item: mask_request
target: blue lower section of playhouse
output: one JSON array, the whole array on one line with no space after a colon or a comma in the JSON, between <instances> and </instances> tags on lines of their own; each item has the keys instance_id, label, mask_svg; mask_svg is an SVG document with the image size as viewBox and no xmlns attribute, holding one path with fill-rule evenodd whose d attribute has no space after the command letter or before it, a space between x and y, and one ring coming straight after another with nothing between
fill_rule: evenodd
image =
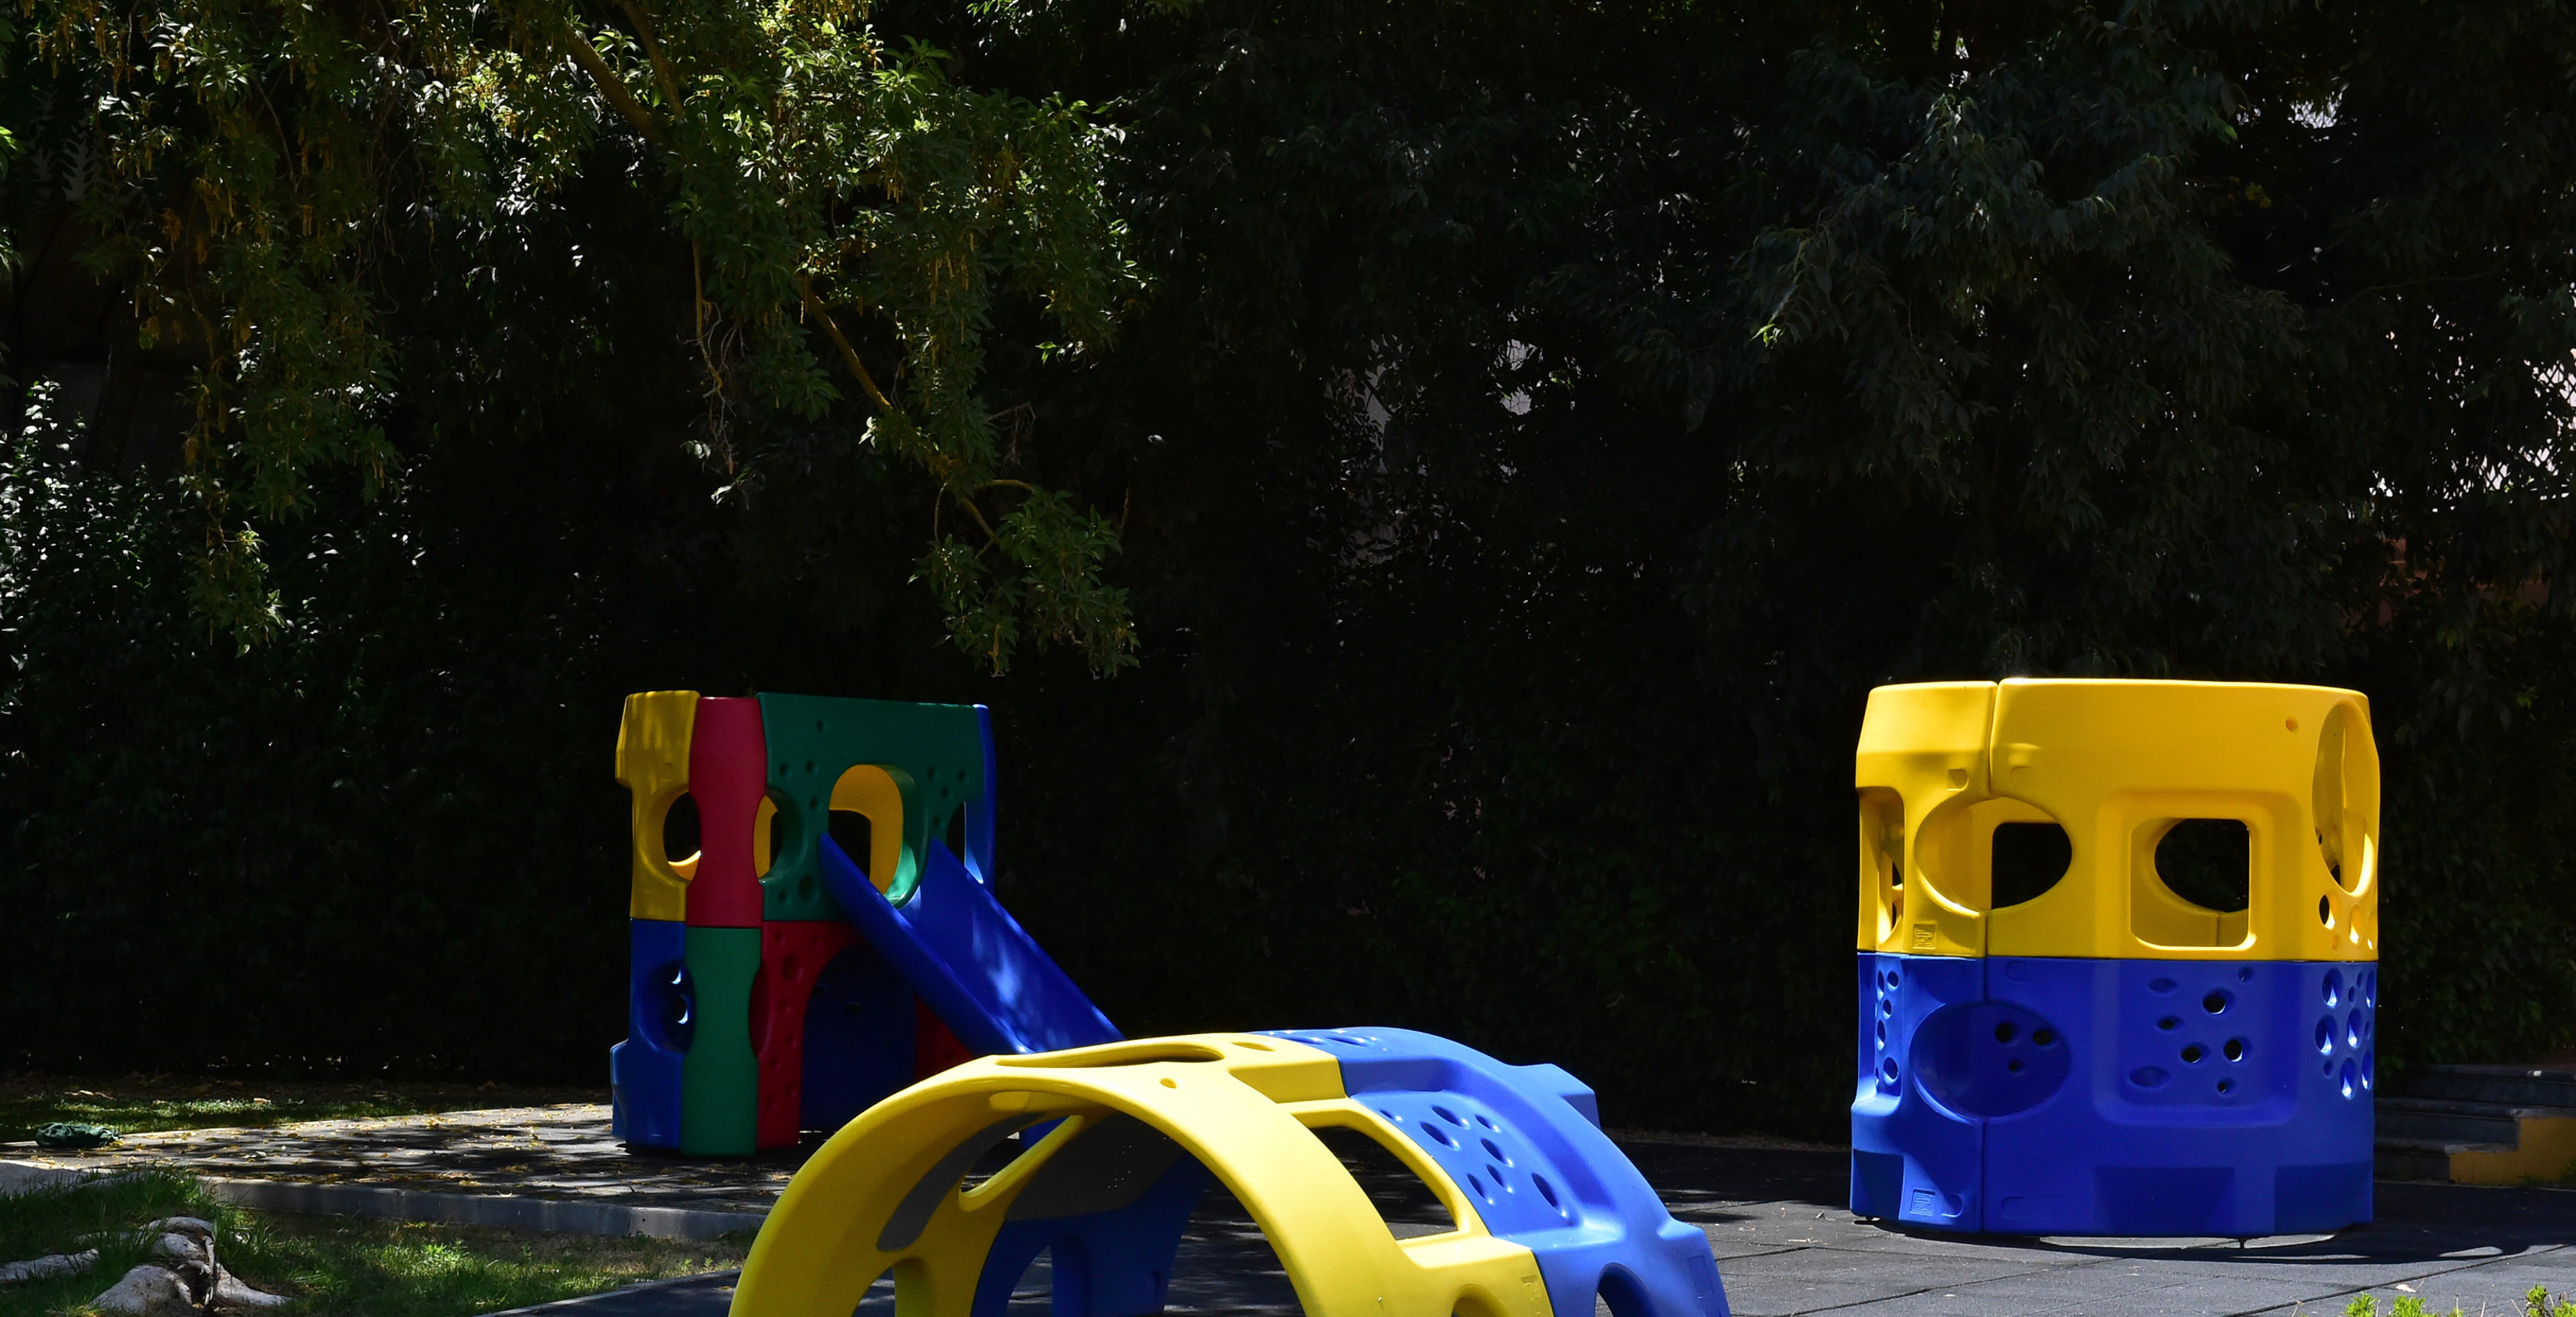
<instances>
[{"instance_id":1,"label":"blue lower section of playhouse","mask_svg":"<svg viewBox=\"0 0 2576 1317\"><path fill-rule=\"evenodd\" d=\"M1854 1213L1956 1232L2242 1237L2336 1229L2371 1219L2376 964L1864 955L1857 957L1858 1039L1851 1192Z\"/></svg>"},{"instance_id":2,"label":"blue lower section of playhouse","mask_svg":"<svg viewBox=\"0 0 2576 1317\"><path fill-rule=\"evenodd\" d=\"M676 1149L680 1144L682 1066L695 1007L684 970L686 925L678 921L630 919L630 1021L627 1039L611 1048L613 1136L633 1146Z\"/></svg>"},{"instance_id":3,"label":"blue lower section of playhouse","mask_svg":"<svg viewBox=\"0 0 2576 1317\"><path fill-rule=\"evenodd\" d=\"M1410 1030L1369 1028L1318 1032L1276 1031L1277 1036L1320 1048L1338 1057L1346 1092L1395 1125L1461 1187L1493 1236L1530 1248L1538 1261L1553 1311L1563 1317L1593 1313L1598 1296L1624 1317L1727 1317L1728 1308L1705 1233L1673 1219L1651 1186L1600 1129L1593 1091L1553 1064L1512 1066L1445 1038Z\"/></svg>"}]
</instances>

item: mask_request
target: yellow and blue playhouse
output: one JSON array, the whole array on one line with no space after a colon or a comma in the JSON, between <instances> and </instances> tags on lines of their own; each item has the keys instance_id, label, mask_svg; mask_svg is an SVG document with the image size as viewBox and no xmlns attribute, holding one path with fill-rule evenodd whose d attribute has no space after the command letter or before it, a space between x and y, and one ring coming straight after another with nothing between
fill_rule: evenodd
<instances>
[{"instance_id":1,"label":"yellow and blue playhouse","mask_svg":"<svg viewBox=\"0 0 2576 1317\"><path fill-rule=\"evenodd\" d=\"M2333 1229L2370 1219L2378 941L2378 767L2366 698L2349 690L2289 685L2022 679L1882 687L1871 694L1855 759L1860 819L1857 1084L1852 1110L1851 1203L1856 1214L1942 1230L2037 1234L2257 1236ZM2242 840L2242 895L2189 900L2160 868L2179 829L2214 824ZM2017 890L1999 882L1997 855L2036 833L2059 839L2063 874Z\"/></svg>"},{"instance_id":2,"label":"yellow and blue playhouse","mask_svg":"<svg viewBox=\"0 0 2576 1317\"><path fill-rule=\"evenodd\" d=\"M1250 1211L1312 1317L1588 1317L1602 1301L1621 1317L1728 1317L1706 1236L1675 1219L1601 1129L1592 1091L1556 1065L1512 1066L1437 1036L1393 1028L1222 1034L1126 1041L991 895L996 782L986 709L779 695L729 700L668 691L629 697L618 747L618 775L633 796L630 1036L612 1051L616 1133L633 1147L740 1156L832 1129L762 1226L733 1298L743 1317L848 1317L874 1281L892 1275L898 1312L925 1317L1001 1317L1022 1270L1047 1253L1057 1317L1136 1317L1161 1311L1183 1230L1207 1186L1220 1184ZM1317 1130L1363 1134L1421 1179L1449 1212L1451 1230L1398 1240ZM674 859L664 848L665 819L685 795L700 819L698 853ZM831 833L835 810L867 819L865 856L849 855ZM1006 1154L1008 1164L978 1181L978 1161Z\"/></svg>"}]
</instances>

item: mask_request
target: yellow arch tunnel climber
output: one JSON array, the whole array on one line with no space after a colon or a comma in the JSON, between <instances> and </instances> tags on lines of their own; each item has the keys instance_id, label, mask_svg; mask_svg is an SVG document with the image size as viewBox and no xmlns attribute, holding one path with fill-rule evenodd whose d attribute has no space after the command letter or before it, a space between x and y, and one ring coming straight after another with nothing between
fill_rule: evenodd
<instances>
[{"instance_id":1,"label":"yellow arch tunnel climber","mask_svg":"<svg viewBox=\"0 0 2576 1317\"><path fill-rule=\"evenodd\" d=\"M893 1277L897 1311L910 1317L994 1317L1006 1308L1015 1280L1042 1251L1050 1256L1058 1317L1130 1317L1162 1310L1176 1250L1194 1204L1209 1183L1221 1183L1253 1214L1310 1317L1588 1317L1600 1299L1622 1317L1726 1317L1727 1307L1705 1235L1672 1219L1650 1187L1595 1124L1591 1092L1556 1066L1508 1066L1445 1039L1400 1029L1354 1029L1151 1039L1035 1055L988 1057L940 1074L876 1105L834 1136L793 1180L756 1241L732 1302L735 1317L846 1317L878 1278ZM1349 1129L1375 1142L1433 1189L1455 1224L1445 1232L1398 1240L1316 1130ZM968 1172L999 1153L1009 1161L976 1183Z\"/></svg>"}]
</instances>

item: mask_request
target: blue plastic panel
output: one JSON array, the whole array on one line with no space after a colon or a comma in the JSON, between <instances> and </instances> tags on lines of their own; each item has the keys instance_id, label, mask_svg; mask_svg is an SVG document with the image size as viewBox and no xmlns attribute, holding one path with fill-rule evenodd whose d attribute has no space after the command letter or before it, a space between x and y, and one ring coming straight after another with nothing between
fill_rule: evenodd
<instances>
[{"instance_id":1,"label":"blue plastic panel","mask_svg":"<svg viewBox=\"0 0 2576 1317\"><path fill-rule=\"evenodd\" d=\"M1986 961L1979 959L1861 953L1859 962L1858 1070L1852 1112L1852 1203L1855 1214L1972 1233L1983 1228L1983 1131L1979 1119L1937 1101L1915 1072L1917 1065L1940 1065L1943 1013L1972 1011L1982 998Z\"/></svg>"},{"instance_id":2,"label":"blue plastic panel","mask_svg":"<svg viewBox=\"0 0 2576 1317\"><path fill-rule=\"evenodd\" d=\"M916 1077L914 994L888 961L870 945L862 943L841 950L816 979L804 1010L799 1129L835 1130L874 1103L911 1084Z\"/></svg>"},{"instance_id":3,"label":"blue plastic panel","mask_svg":"<svg viewBox=\"0 0 2576 1317\"><path fill-rule=\"evenodd\" d=\"M1599 1128L1592 1090L1555 1065L1512 1066L1445 1038L1404 1029L1365 1028L1315 1032L1277 1031L1273 1035L1327 1050L1339 1059L1346 1092L1398 1127L1464 1190L1493 1235L1531 1249L1539 1263L1554 1313L1592 1314L1597 1296L1607 1297L1621 1317L1726 1317L1728 1309L1707 1239L1701 1229L1673 1220L1653 1188Z\"/></svg>"},{"instance_id":4,"label":"blue plastic panel","mask_svg":"<svg viewBox=\"0 0 2576 1317\"><path fill-rule=\"evenodd\" d=\"M1122 1036L939 839L930 841L921 882L904 906L891 906L830 837L821 838L821 867L825 886L854 925L966 1045L980 1054L1023 1053L1080 1047L1121 1040Z\"/></svg>"},{"instance_id":5,"label":"blue plastic panel","mask_svg":"<svg viewBox=\"0 0 2576 1317\"><path fill-rule=\"evenodd\" d=\"M994 873L998 790L998 774L989 706L975 705L982 742L984 775L982 795L967 802L965 809L964 842L966 853L960 858L968 872L980 883L989 884Z\"/></svg>"},{"instance_id":6,"label":"blue plastic panel","mask_svg":"<svg viewBox=\"0 0 2576 1317\"><path fill-rule=\"evenodd\" d=\"M1042 1251L1050 1256L1051 1317L1136 1317L1163 1312L1178 1248L1195 1205L1215 1177L1196 1159L1182 1153L1136 1198L1111 1209L1057 1217L1007 1220L990 1248L970 1306L970 1317L1006 1317L1014 1284ZM1044 1132L1035 1128L1021 1134L1024 1143L1034 1143Z\"/></svg>"},{"instance_id":7,"label":"blue plastic panel","mask_svg":"<svg viewBox=\"0 0 2576 1317\"><path fill-rule=\"evenodd\" d=\"M2370 1219L2376 980L2373 962L2234 962L1993 957L1981 960L1861 955L1862 1082L1854 1104L1854 1212L1951 1229L2033 1234L2249 1236L2334 1229ZM1921 1188L1956 1179L1967 1148L1983 1178L1954 1221L1914 1212Z\"/></svg>"},{"instance_id":8,"label":"blue plastic panel","mask_svg":"<svg viewBox=\"0 0 2576 1317\"><path fill-rule=\"evenodd\" d=\"M634 1146L676 1150L680 1142L682 1068L694 1007L684 969L686 925L679 921L632 919L630 923L630 998L628 1039L611 1048L612 1132L616 1138Z\"/></svg>"}]
</instances>

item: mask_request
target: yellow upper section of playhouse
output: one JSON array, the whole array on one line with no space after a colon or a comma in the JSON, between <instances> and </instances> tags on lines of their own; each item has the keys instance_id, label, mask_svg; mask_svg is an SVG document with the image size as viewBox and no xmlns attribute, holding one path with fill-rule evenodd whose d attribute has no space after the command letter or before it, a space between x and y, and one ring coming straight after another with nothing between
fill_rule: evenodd
<instances>
[{"instance_id":1,"label":"yellow upper section of playhouse","mask_svg":"<svg viewBox=\"0 0 2576 1317\"><path fill-rule=\"evenodd\" d=\"M1304 1312L1325 1317L1550 1317L1551 1308L1535 1257L1528 1248L1493 1237L1458 1185L1401 1133L1345 1094L1336 1058L1316 1048L1268 1036L1210 1034L971 1061L877 1103L830 1138L790 1183L755 1241L733 1297L735 1317L848 1317L875 1278L892 1273L902 1317L968 1317L985 1257L1014 1204L1047 1165L1092 1131L1132 1147L1113 1127L1138 1121L1204 1164L1248 1209L1280 1260ZM1358 1130L1398 1158L1438 1196L1456 1223L1449 1232L1399 1240L1331 1150L1310 1131L1324 1126ZM977 1155L1019 1129L1058 1118L1063 1121L978 1185L961 1182ZM1152 1169L1098 1162L1077 1152L1070 1162L1094 1175L1152 1175Z\"/></svg>"},{"instance_id":2,"label":"yellow upper section of playhouse","mask_svg":"<svg viewBox=\"0 0 2576 1317\"><path fill-rule=\"evenodd\" d=\"M672 806L688 792L691 736L699 693L680 691L631 694L625 702L617 749L616 779L630 789L631 918L682 921L686 919L686 891L697 865L697 855L671 859L663 844L665 820ZM892 883L902 858L903 805L899 788L885 768L863 764L848 769L833 786L829 809L858 814L870 820L869 855L852 859L865 864L873 885L882 892ZM771 823L777 807L764 798L754 820L754 835L763 843L754 850L764 872L773 857Z\"/></svg>"},{"instance_id":3,"label":"yellow upper section of playhouse","mask_svg":"<svg viewBox=\"0 0 2576 1317\"><path fill-rule=\"evenodd\" d=\"M689 691L638 693L626 698L617 747L617 780L631 790L630 850L632 877L630 912L631 918L680 921L686 918L686 885L695 872L696 854L674 861L666 855L662 843L664 819L673 804L688 790L691 735L699 693Z\"/></svg>"},{"instance_id":4,"label":"yellow upper section of playhouse","mask_svg":"<svg viewBox=\"0 0 2576 1317\"><path fill-rule=\"evenodd\" d=\"M1886 953L2176 959L2376 960L2379 770L2366 697L2350 690L2296 685L2070 679L1889 685L1871 692L1856 758L1860 843L1858 948ZM2203 818L2243 823L2248 841L2245 908L2212 910L2178 896L2157 869L2158 846L2179 823ZM1997 909L1992 903L1995 830L2008 823L2056 823L2073 853L2064 875L2039 895Z\"/></svg>"}]
</instances>

